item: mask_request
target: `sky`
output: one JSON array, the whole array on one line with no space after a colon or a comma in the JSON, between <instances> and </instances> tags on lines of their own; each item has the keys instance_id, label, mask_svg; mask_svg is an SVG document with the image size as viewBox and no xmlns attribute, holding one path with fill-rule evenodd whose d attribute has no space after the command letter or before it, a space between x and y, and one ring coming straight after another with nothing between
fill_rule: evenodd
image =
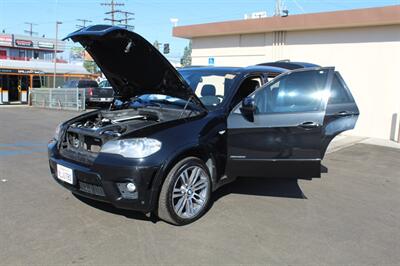
<instances>
[{"instance_id":1,"label":"sky","mask_svg":"<svg viewBox=\"0 0 400 266\"><path fill-rule=\"evenodd\" d=\"M178 58L182 55L184 47L188 44L188 40L173 37L171 18L179 18L178 25L185 25L221 21L243 19L244 14L261 11L267 11L268 15L273 15L276 0L198 0L194 1L186 0L115 0L126 5L117 8L135 13L135 20L130 22L135 26L135 31L152 43L156 40L161 43L170 43L171 54L167 56L172 60ZM32 29L40 34L51 38L55 38L55 21L64 22L59 27L59 38L65 37L69 33L77 29L76 25L81 23L76 19L87 19L93 21L89 24L106 24L104 12L109 11L109 7L101 6L102 2L110 2L110 0L0 0L0 31L5 30L6 33L22 34L29 26L23 23L30 22L38 24ZM282 0L290 14L299 14L382 6L393 5L400 5L400 0L295 0ZM66 47L72 47L73 43L69 42Z\"/></svg>"}]
</instances>

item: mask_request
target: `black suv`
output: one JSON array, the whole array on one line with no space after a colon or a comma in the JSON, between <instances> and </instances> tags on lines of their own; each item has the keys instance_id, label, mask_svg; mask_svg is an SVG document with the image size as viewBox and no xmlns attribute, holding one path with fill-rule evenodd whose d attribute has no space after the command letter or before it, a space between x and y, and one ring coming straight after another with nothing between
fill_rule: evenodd
<instances>
[{"instance_id":1,"label":"black suv","mask_svg":"<svg viewBox=\"0 0 400 266\"><path fill-rule=\"evenodd\" d=\"M281 177L304 178L320 177L322 160L328 145L336 135L355 126L359 111L350 92L340 75L331 67L306 68L290 71L281 68L260 66L244 68L225 68L211 67L185 68L178 71L147 41L135 33L116 27L98 25L82 29L73 33L67 37L84 46L102 70L113 88L117 98L109 110L99 110L79 116L60 125L48 146L51 173L57 182L75 194L110 203L119 208L155 213L163 220L178 225L187 224L201 217L210 205L211 193L223 184L238 177Z\"/></svg>"}]
</instances>

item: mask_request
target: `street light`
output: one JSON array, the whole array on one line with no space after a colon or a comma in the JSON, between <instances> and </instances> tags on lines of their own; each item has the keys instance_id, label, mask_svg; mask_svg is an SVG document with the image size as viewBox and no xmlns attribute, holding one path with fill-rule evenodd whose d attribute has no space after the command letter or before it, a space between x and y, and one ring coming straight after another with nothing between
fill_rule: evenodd
<instances>
[{"instance_id":1,"label":"street light","mask_svg":"<svg viewBox=\"0 0 400 266\"><path fill-rule=\"evenodd\" d=\"M53 84L53 88L57 87L56 86L56 80L57 64L57 57L58 41L58 26L62 24L62 22L58 21L56 21L56 33L54 53L54 69Z\"/></svg>"}]
</instances>

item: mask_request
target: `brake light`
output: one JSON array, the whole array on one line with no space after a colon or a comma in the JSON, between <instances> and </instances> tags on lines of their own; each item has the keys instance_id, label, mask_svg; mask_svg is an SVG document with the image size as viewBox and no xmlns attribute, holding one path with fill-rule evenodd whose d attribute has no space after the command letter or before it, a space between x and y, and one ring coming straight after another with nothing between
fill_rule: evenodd
<instances>
[{"instance_id":1,"label":"brake light","mask_svg":"<svg viewBox=\"0 0 400 266\"><path fill-rule=\"evenodd\" d=\"M89 95L92 96L93 96L93 88L89 88Z\"/></svg>"}]
</instances>

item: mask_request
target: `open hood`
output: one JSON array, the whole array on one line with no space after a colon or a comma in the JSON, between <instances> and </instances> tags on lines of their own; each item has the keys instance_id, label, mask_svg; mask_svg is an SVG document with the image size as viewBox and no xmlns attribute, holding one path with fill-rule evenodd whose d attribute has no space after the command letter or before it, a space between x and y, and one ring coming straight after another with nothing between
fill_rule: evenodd
<instances>
[{"instance_id":1,"label":"open hood","mask_svg":"<svg viewBox=\"0 0 400 266\"><path fill-rule=\"evenodd\" d=\"M127 100L135 96L146 94L163 94L191 101L203 109L205 108L194 92L179 73L159 51L155 47L142 37L135 33L119 27L106 25L97 25L84 28L74 32L69 35L64 39L71 39L75 42L79 42L92 57L109 81L118 96L123 99Z\"/></svg>"}]
</instances>

